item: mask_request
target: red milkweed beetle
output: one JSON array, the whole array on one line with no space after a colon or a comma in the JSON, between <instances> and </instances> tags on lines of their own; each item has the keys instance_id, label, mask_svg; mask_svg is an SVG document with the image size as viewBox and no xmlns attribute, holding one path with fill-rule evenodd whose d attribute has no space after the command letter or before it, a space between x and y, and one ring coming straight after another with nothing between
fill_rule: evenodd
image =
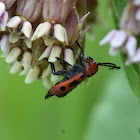
<instances>
[{"instance_id":1,"label":"red milkweed beetle","mask_svg":"<svg viewBox=\"0 0 140 140\"><path fill-rule=\"evenodd\" d=\"M65 96L71 91L79 84L83 81L85 80L85 78L93 76L98 70L98 66L106 66L111 68L109 69L115 69L113 68L120 69L120 67L117 67L115 64L111 63L98 63L90 57L87 57L87 63L86 63L83 61L84 57L84 53L79 43L76 41L77 44L81 50L81 55L73 48L69 46L68 47L72 50L78 54L79 58L80 65L78 64L76 64L72 65L65 61L65 60L58 58L56 59L59 61L65 64L71 66L69 67L73 67L68 70L69 71L65 70L57 71L56 73L54 65L52 62L49 62L51 66L51 70L54 75L60 75L64 73L66 73L65 74L64 78L53 86L48 92L45 97L45 99L50 98L52 96L56 95L58 97L63 97Z\"/></svg>"}]
</instances>

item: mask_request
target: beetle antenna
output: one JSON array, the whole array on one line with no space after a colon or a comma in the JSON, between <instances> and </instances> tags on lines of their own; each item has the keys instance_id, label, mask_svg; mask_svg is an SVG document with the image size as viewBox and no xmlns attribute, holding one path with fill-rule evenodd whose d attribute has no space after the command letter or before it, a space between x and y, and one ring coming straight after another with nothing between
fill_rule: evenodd
<instances>
[{"instance_id":1,"label":"beetle antenna","mask_svg":"<svg viewBox=\"0 0 140 140\"><path fill-rule=\"evenodd\" d=\"M81 55L77 52L78 51L73 48L74 47L69 46L68 47L76 53L77 53L78 57L79 56Z\"/></svg>"},{"instance_id":2,"label":"beetle antenna","mask_svg":"<svg viewBox=\"0 0 140 140\"><path fill-rule=\"evenodd\" d=\"M81 50L83 54L84 53L82 48L77 40L76 39L76 43Z\"/></svg>"},{"instance_id":3,"label":"beetle antenna","mask_svg":"<svg viewBox=\"0 0 140 140\"><path fill-rule=\"evenodd\" d=\"M117 67L115 64L111 63L98 63L97 65L111 67L108 69L120 69L122 67Z\"/></svg>"}]
</instances>

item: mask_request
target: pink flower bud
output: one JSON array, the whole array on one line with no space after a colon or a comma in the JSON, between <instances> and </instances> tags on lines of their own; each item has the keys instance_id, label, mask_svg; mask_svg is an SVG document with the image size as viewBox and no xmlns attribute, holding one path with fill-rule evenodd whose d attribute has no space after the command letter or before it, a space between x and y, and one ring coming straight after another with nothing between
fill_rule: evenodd
<instances>
[{"instance_id":1,"label":"pink flower bud","mask_svg":"<svg viewBox=\"0 0 140 140\"><path fill-rule=\"evenodd\" d=\"M41 14L42 9L43 5L43 0L18 0L17 3L17 7L16 14L24 17L32 23L33 22L37 20Z\"/></svg>"},{"instance_id":2,"label":"pink flower bud","mask_svg":"<svg viewBox=\"0 0 140 140\"><path fill-rule=\"evenodd\" d=\"M6 5L6 9L8 9L17 1L15 0L0 0Z\"/></svg>"},{"instance_id":3,"label":"pink flower bud","mask_svg":"<svg viewBox=\"0 0 140 140\"><path fill-rule=\"evenodd\" d=\"M110 43L111 47L116 48L121 47L124 43L127 37L127 33L126 35L125 31L121 30L120 31L119 30L111 40Z\"/></svg>"},{"instance_id":4,"label":"pink flower bud","mask_svg":"<svg viewBox=\"0 0 140 140\"><path fill-rule=\"evenodd\" d=\"M137 43L137 41L135 37L133 36L129 36L127 41L125 45L126 50L128 55L128 57L133 57L136 51Z\"/></svg>"}]
</instances>

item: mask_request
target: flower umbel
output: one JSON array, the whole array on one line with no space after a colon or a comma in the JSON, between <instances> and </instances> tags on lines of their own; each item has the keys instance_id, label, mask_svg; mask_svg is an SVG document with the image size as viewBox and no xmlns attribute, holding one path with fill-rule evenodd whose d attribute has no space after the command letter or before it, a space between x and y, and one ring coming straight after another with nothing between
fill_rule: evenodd
<instances>
[{"instance_id":1,"label":"flower umbel","mask_svg":"<svg viewBox=\"0 0 140 140\"><path fill-rule=\"evenodd\" d=\"M113 56L117 54L121 51L126 54L127 58L127 60L125 64L128 65L132 63L140 63L140 53L139 49L137 45L137 41L135 36L139 34L140 32L140 0L129 0L126 6L126 7L123 12L122 16L120 20L119 27L121 29L117 30L113 30L108 33L100 42L99 44L102 45L108 43L110 44L110 49L109 51L110 55L114 55Z\"/></svg>"},{"instance_id":2,"label":"flower umbel","mask_svg":"<svg viewBox=\"0 0 140 140\"><path fill-rule=\"evenodd\" d=\"M25 0L21 0L15 1L17 0L6 1L2 0L0 3L0 34L1 38L0 43L1 49L3 53L2 56L6 58L5 61L11 65L10 73L14 74L20 72L19 76L20 75L25 75L26 77L24 82L28 84L34 82L36 79L41 78L45 87L48 88L51 86L51 82L56 82L61 77L52 75L50 66L48 62L43 58L47 58L49 62L53 62L57 70L67 69L66 67L56 60L57 57L61 57L68 62L73 65L74 61L74 55L72 50L67 47L69 45L75 48L76 44L75 41L77 40L81 42L87 30L86 28L80 35L80 32L89 13L88 13L79 20L78 14L76 10L75 3L76 5L77 0L31 0L29 1Z\"/></svg>"}]
</instances>

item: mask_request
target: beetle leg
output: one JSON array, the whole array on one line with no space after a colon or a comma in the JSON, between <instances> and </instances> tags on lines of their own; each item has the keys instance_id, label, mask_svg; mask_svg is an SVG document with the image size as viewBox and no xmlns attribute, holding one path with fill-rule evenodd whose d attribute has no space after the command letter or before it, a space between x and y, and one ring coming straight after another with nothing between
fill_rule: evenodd
<instances>
[{"instance_id":1,"label":"beetle leg","mask_svg":"<svg viewBox=\"0 0 140 140\"><path fill-rule=\"evenodd\" d=\"M49 62L51 66L51 70L54 75L60 75L64 73L68 73L67 72L66 70L61 70L56 72L55 69L55 67L53 63L51 62Z\"/></svg>"},{"instance_id":2,"label":"beetle leg","mask_svg":"<svg viewBox=\"0 0 140 140\"><path fill-rule=\"evenodd\" d=\"M62 70L60 71L55 72L52 74L56 75L60 75L64 73L68 73L67 72L66 70Z\"/></svg>"},{"instance_id":3,"label":"beetle leg","mask_svg":"<svg viewBox=\"0 0 140 140\"><path fill-rule=\"evenodd\" d=\"M81 60L83 63L84 56L84 52L82 48L76 39L76 43L81 50Z\"/></svg>"},{"instance_id":4,"label":"beetle leg","mask_svg":"<svg viewBox=\"0 0 140 140\"><path fill-rule=\"evenodd\" d=\"M56 57L58 61L59 59L60 62L64 62L63 63L68 65L72 67L75 67L73 66L64 60L60 58Z\"/></svg>"}]
</instances>

